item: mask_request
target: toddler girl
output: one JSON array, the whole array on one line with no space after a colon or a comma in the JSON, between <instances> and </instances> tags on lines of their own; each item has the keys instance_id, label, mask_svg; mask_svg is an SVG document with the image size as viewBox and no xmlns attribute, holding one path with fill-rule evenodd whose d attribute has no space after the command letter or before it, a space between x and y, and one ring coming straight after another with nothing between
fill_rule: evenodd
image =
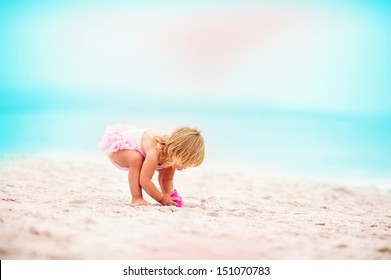
<instances>
[{"instance_id":1,"label":"toddler girl","mask_svg":"<svg viewBox=\"0 0 391 280\"><path fill-rule=\"evenodd\" d=\"M120 168L128 171L128 178L132 199L131 206L140 206L151 204L142 198L142 189L155 200L163 205L170 206L177 206L181 199L175 196L171 197L174 192L173 187L173 179L175 171L198 166L203 162L204 156L204 140L200 133L197 129L186 127L180 127L174 130L171 135L158 135L149 129L126 125L119 124L107 127L100 144L101 149L107 154L114 165ZM155 170L159 172L158 179L161 191L160 192L152 181Z\"/></svg>"}]
</instances>

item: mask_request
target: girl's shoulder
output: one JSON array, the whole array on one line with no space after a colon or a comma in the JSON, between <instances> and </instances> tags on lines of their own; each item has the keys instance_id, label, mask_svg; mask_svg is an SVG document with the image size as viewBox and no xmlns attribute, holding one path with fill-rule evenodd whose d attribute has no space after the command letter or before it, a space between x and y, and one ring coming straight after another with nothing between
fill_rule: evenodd
<instances>
[{"instance_id":1,"label":"girl's shoulder","mask_svg":"<svg viewBox=\"0 0 391 280\"><path fill-rule=\"evenodd\" d=\"M151 131L146 130L142 138L142 140L141 147L146 155L155 156L159 156L160 154L160 150L161 150L160 146L157 142L155 138L156 136L150 132Z\"/></svg>"}]
</instances>

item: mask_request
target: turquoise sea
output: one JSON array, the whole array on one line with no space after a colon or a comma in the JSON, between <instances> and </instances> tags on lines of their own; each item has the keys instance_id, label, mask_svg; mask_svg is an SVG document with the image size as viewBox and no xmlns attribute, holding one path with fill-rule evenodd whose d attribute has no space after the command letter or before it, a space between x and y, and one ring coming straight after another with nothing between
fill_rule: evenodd
<instances>
[{"instance_id":1,"label":"turquoise sea","mask_svg":"<svg viewBox=\"0 0 391 280\"><path fill-rule=\"evenodd\" d=\"M9 97L7 102L3 102L0 115L1 133L0 152L3 156L22 155L43 155L54 152L64 153L91 152L99 154L98 143L106 125L118 123L128 123L143 127L149 127L165 132L180 125L195 126L202 130L207 144L207 160L213 160L276 167L285 171L317 176L355 180L366 179L376 179L387 180L391 178L391 116L377 116L297 111L268 107L261 105L245 103L239 104L189 101L151 100L139 98L122 98L122 102L118 101L121 96L114 96L107 99L84 98L75 96L51 99L50 96L37 96L28 101Z\"/></svg>"}]
</instances>

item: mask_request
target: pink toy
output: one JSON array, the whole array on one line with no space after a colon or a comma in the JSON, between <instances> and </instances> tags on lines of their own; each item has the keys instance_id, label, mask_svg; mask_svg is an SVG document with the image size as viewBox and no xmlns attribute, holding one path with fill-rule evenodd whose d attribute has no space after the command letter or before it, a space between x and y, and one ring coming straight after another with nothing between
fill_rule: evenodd
<instances>
[{"instance_id":1,"label":"pink toy","mask_svg":"<svg viewBox=\"0 0 391 280\"><path fill-rule=\"evenodd\" d=\"M174 189L173 193L171 195L172 198L179 198L179 200L175 201L177 203L177 207L182 207L183 205L182 197L180 196L179 195L176 189Z\"/></svg>"}]
</instances>

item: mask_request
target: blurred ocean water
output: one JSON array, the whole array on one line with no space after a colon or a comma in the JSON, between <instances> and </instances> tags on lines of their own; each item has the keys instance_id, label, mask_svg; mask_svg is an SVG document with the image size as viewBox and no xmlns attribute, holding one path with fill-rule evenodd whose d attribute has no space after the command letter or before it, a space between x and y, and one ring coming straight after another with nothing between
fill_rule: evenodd
<instances>
[{"instance_id":1,"label":"blurred ocean water","mask_svg":"<svg viewBox=\"0 0 391 280\"><path fill-rule=\"evenodd\" d=\"M134 124L141 127L150 127L161 132L168 132L180 125L195 126L202 130L207 144L207 160L214 160L277 167L285 171L314 175L355 179L367 178L378 179L391 179L391 118L387 116L371 116L349 115L312 112L302 112L256 106L252 104L226 104L226 106L197 103L156 101L139 100L133 103L119 102L117 108L111 107L110 102L89 101L77 102L65 99L44 109L33 106L31 110L14 108L8 112L4 109L0 115L1 138L0 143L0 152L3 156L16 155L42 155L53 152L73 153L82 152L100 153L97 146L106 125L120 123Z\"/></svg>"}]
</instances>

